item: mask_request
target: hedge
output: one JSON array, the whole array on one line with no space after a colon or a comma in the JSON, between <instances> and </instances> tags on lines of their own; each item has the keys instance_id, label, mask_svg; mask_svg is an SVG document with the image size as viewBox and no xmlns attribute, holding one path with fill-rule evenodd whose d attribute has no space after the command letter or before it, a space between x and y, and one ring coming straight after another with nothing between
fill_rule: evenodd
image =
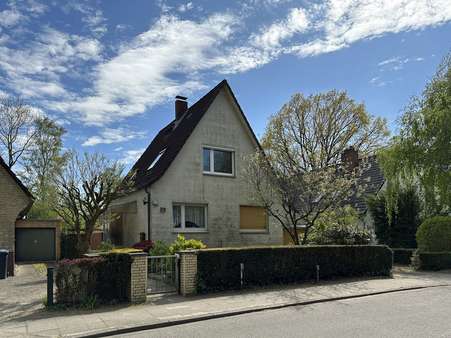
<instances>
[{"instance_id":1,"label":"hedge","mask_svg":"<svg viewBox=\"0 0 451 338\"><path fill-rule=\"evenodd\" d=\"M56 275L57 294L56 295L57 303L62 304L74 305L82 303L88 299L94 298L98 301L104 303L120 302L127 300L130 283L131 256L127 254L108 254L98 257L82 258L71 260L62 260L58 265Z\"/></svg>"},{"instance_id":2,"label":"hedge","mask_svg":"<svg viewBox=\"0 0 451 338\"><path fill-rule=\"evenodd\" d=\"M417 237L418 248L423 252L446 252L451 251L451 216L435 216L425 220L420 226L417 231L416 237Z\"/></svg>"},{"instance_id":3,"label":"hedge","mask_svg":"<svg viewBox=\"0 0 451 338\"><path fill-rule=\"evenodd\" d=\"M411 263L411 258L413 254L416 249L408 248L392 248L393 254L393 261L395 264L406 265L410 265Z\"/></svg>"},{"instance_id":4,"label":"hedge","mask_svg":"<svg viewBox=\"0 0 451 338\"><path fill-rule=\"evenodd\" d=\"M413 257L413 261L416 268L420 270L434 270L432 271L447 269L451 269L451 252L416 252Z\"/></svg>"},{"instance_id":5,"label":"hedge","mask_svg":"<svg viewBox=\"0 0 451 338\"><path fill-rule=\"evenodd\" d=\"M241 288L240 269L240 264L244 262L244 287L260 286L274 284L291 283L309 281L316 279L317 265L319 265L321 279L328 279L340 277L363 276L386 276L390 275L393 260L392 251L386 246L375 245L371 246L307 246L303 247L289 246L213 249L197 250L197 289L198 293Z\"/></svg>"}]
</instances>

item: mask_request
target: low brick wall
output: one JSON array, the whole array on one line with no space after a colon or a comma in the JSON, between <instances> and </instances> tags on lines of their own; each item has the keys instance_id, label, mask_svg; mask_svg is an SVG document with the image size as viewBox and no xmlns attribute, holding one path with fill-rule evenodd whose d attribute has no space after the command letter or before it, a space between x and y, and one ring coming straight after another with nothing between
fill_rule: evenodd
<instances>
[{"instance_id":1,"label":"low brick wall","mask_svg":"<svg viewBox=\"0 0 451 338\"><path fill-rule=\"evenodd\" d=\"M130 302L135 303L141 303L146 301L147 285L147 271L148 267L147 258L148 257L147 253L132 253L131 256L132 256L131 271L131 278L130 283L129 298Z\"/></svg>"}]
</instances>

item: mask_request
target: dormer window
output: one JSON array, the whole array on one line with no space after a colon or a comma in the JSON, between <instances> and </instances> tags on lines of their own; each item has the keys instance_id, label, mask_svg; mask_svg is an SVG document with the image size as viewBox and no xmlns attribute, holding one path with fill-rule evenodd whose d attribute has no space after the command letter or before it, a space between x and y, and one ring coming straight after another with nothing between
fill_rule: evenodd
<instances>
[{"instance_id":1,"label":"dormer window","mask_svg":"<svg viewBox=\"0 0 451 338\"><path fill-rule=\"evenodd\" d=\"M166 148L164 148L164 149L160 151L156 158L153 160L148 169L149 170L153 168L164 153L166 150Z\"/></svg>"},{"instance_id":2,"label":"dormer window","mask_svg":"<svg viewBox=\"0 0 451 338\"><path fill-rule=\"evenodd\" d=\"M208 147L203 147L203 173L206 174L217 175L230 176L234 176L234 151L229 149Z\"/></svg>"}]
</instances>

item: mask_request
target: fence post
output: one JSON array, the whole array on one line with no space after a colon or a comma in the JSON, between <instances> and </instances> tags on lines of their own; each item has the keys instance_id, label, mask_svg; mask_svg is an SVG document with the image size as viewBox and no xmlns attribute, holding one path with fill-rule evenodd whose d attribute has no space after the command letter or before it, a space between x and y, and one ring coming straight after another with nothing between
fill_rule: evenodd
<instances>
[{"instance_id":1,"label":"fence post","mask_svg":"<svg viewBox=\"0 0 451 338\"><path fill-rule=\"evenodd\" d=\"M243 287L244 275L244 263L240 263L240 280L241 288Z\"/></svg>"},{"instance_id":2,"label":"fence post","mask_svg":"<svg viewBox=\"0 0 451 338\"><path fill-rule=\"evenodd\" d=\"M180 293L180 272L179 268L180 260L180 256L177 252L175 255L175 283L176 291L179 295Z\"/></svg>"},{"instance_id":3,"label":"fence post","mask_svg":"<svg viewBox=\"0 0 451 338\"><path fill-rule=\"evenodd\" d=\"M52 306L54 302L53 301L53 296L54 272L54 268L52 267L47 267L47 306Z\"/></svg>"}]
</instances>

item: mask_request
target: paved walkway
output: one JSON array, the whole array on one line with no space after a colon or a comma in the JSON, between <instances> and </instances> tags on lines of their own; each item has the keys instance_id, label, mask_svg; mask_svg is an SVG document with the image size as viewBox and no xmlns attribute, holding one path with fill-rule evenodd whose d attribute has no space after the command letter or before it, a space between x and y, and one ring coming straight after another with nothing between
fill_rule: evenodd
<instances>
[{"instance_id":1,"label":"paved walkway","mask_svg":"<svg viewBox=\"0 0 451 338\"><path fill-rule=\"evenodd\" d=\"M451 272L441 273L420 273L407 270L397 270L392 278L361 280L356 279L314 284L293 285L282 287L221 293L204 296L181 297L176 295L156 296L149 297L145 304L102 307L93 312L81 311L46 311L43 307L21 313L17 310L14 317L9 316L5 319L0 320L0 332L6 337L26 336L39 337L53 337L60 336L75 337L133 327L165 323L233 312L267 308L299 303L326 300L332 298L364 295L370 293L385 292L417 287L428 287L440 285L451 285Z\"/></svg>"}]
</instances>

